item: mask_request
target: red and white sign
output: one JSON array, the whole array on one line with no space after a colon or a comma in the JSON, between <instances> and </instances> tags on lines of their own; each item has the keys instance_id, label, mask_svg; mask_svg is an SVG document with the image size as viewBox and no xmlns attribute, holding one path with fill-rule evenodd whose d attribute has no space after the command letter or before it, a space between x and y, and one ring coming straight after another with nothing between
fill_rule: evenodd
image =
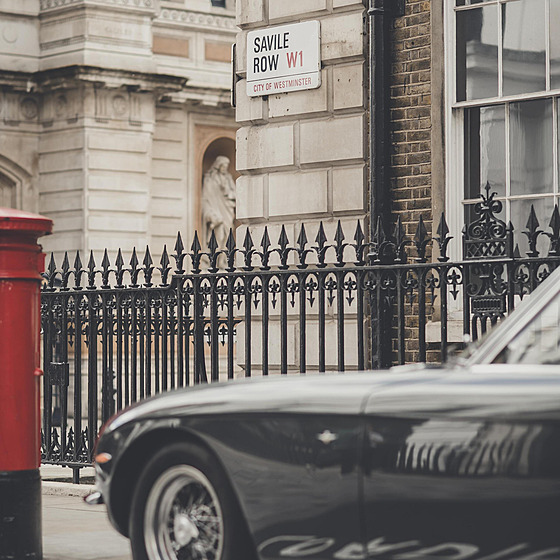
<instances>
[{"instance_id":1,"label":"red and white sign","mask_svg":"<svg viewBox=\"0 0 560 560\"><path fill-rule=\"evenodd\" d=\"M320 24L317 20L249 32L247 40L247 94L252 97L302 90L318 88L321 84L320 35Z\"/></svg>"}]
</instances>

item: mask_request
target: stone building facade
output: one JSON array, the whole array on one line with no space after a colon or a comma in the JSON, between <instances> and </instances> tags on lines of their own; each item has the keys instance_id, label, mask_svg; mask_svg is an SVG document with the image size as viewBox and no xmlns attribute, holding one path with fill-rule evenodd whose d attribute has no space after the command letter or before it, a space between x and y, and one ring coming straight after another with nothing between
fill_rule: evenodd
<instances>
[{"instance_id":1,"label":"stone building facade","mask_svg":"<svg viewBox=\"0 0 560 560\"><path fill-rule=\"evenodd\" d=\"M339 218L345 222L364 218L367 210L366 199L367 127L366 102L366 38L364 34L365 10L362 2L343 0L317 0L302 2L280 2L262 0L237 2L237 21L241 30L237 40L237 120L240 125L237 138L237 168L241 175L237 182L238 219L256 229L265 222L273 232L282 224L288 224L291 235L297 235L298 226L304 221L314 239L313 229L322 221L331 229ZM320 20L321 30L322 85L318 89L261 97L248 97L246 93L246 36L251 30L306 20Z\"/></svg>"},{"instance_id":2,"label":"stone building facade","mask_svg":"<svg viewBox=\"0 0 560 560\"><path fill-rule=\"evenodd\" d=\"M200 226L200 195L203 175L218 155L226 155L234 162L236 125L230 103L231 77L231 47L236 35L234 0L2 0L0 8L0 204L41 213L55 220L55 234L43 241L46 251L93 251L153 247L156 253L165 243L173 244L178 231L191 231Z\"/></svg>"}]
</instances>

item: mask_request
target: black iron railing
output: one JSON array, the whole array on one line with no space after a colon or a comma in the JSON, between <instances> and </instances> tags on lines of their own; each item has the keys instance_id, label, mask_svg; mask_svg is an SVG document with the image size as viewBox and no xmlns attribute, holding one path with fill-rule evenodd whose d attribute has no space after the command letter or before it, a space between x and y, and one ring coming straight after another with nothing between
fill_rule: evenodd
<instances>
[{"instance_id":1,"label":"black iron railing","mask_svg":"<svg viewBox=\"0 0 560 560\"><path fill-rule=\"evenodd\" d=\"M43 462L63 464L77 469L91 463L93 444L102 423L118 410L145 397L175 388L242 377L280 373L379 368L407 362L445 361L455 327L475 338L513 309L517 299L532 291L560 263L560 216L556 207L547 232L541 230L533 209L524 231L530 251L522 258L516 246L513 227L496 218L502 206L488 190L476 208L477 220L463 228L463 260L452 262L447 255L451 239L444 215L431 238L421 218L411 240L398 219L391 236L378 226L374 239L367 242L359 222L348 240L340 222L329 241L324 224L318 225L310 243L308 230L302 225L295 243L291 243L284 226L275 245L264 227L257 247L249 229L239 247L230 233L226 248L219 248L213 236L204 252L196 234L188 253L179 234L172 256L164 249L157 268L147 248L141 265L134 250L127 266L119 250L113 265L106 250L99 267L92 253L85 267L77 254L71 265L67 254L59 268L52 257L46 273L42 297L44 381L43 404ZM547 253L540 255L536 246L548 236Z\"/></svg>"}]
</instances>

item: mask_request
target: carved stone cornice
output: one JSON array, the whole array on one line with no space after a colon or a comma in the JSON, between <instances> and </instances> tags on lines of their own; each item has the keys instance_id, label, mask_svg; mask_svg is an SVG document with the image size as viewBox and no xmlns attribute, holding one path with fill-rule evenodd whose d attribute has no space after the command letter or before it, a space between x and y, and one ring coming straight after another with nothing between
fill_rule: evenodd
<instances>
[{"instance_id":1,"label":"carved stone cornice","mask_svg":"<svg viewBox=\"0 0 560 560\"><path fill-rule=\"evenodd\" d=\"M119 9L123 9L129 8L137 10L144 10L152 12L156 9L157 0L40 0L40 13L46 13L64 8L83 6L107 6L118 7Z\"/></svg>"},{"instance_id":2,"label":"carved stone cornice","mask_svg":"<svg viewBox=\"0 0 560 560\"><path fill-rule=\"evenodd\" d=\"M169 75L147 73L123 70L113 70L87 66L71 66L34 73L33 80L38 90L52 90L71 87L79 83L93 83L99 86L110 88L126 87L132 91L153 91L159 94L167 92L181 91L187 82L187 78Z\"/></svg>"},{"instance_id":3,"label":"carved stone cornice","mask_svg":"<svg viewBox=\"0 0 560 560\"><path fill-rule=\"evenodd\" d=\"M170 8L163 8L157 17L155 21L160 24L174 24L203 29L210 29L214 31L218 30L235 33L238 31L236 24L235 16L218 15L187 10Z\"/></svg>"},{"instance_id":4,"label":"carved stone cornice","mask_svg":"<svg viewBox=\"0 0 560 560\"><path fill-rule=\"evenodd\" d=\"M184 77L163 74L147 73L133 71L105 69L97 67L76 65L31 73L0 70L0 88L31 92L47 91L76 86L80 83L94 83L98 85L104 85L109 88L124 87L137 91L177 92L183 90L188 79Z\"/></svg>"}]
</instances>

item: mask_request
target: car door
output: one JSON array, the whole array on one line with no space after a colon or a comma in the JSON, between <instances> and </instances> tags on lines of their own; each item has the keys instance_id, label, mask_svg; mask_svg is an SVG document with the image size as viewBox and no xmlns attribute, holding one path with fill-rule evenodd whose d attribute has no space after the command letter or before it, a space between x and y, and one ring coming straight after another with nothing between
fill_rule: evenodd
<instances>
[{"instance_id":1,"label":"car door","mask_svg":"<svg viewBox=\"0 0 560 560\"><path fill-rule=\"evenodd\" d=\"M338 551L349 544L362 550L362 538L358 507L359 457L363 436L363 417L359 414L344 414L281 412L241 415L226 424L221 420L207 420L197 429L211 435L214 441L221 440L229 444L216 450L226 465L238 496L261 560L309 559L318 560L332 560Z\"/></svg>"},{"instance_id":2,"label":"car door","mask_svg":"<svg viewBox=\"0 0 560 560\"><path fill-rule=\"evenodd\" d=\"M361 539L358 504L359 454L363 431L363 421L359 416L314 414L310 415L284 415L263 417L257 422L262 436L272 444L273 448L267 457L256 449L255 455L260 455L266 466L262 472L258 484L253 487L253 496L260 506L254 509L261 512L254 525L261 559L309 558L316 560L329 560L334 558L337 551L346 545L356 543L361 547Z\"/></svg>"},{"instance_id":3,"label":"car door","mask_svg":"<svg viewBox=\"0 0 560 560\"><path fill-rule=\"evenodd\" d=\"M484 417L473 402L463 418L457 410L444 410L447 399L441 393L433 397L416 397L415 402L403 400L393 410L379 399L372 398L366 408L367 421L364 460L364 505L367 557L406 560L433 558L449 560L526 560L559 558L560 552L560 430L557 410L539 417L538 412L520 420L507 414L500 418ZM440 410L435 406L423 406L421 399L441 399Z\"/></svg>"}]
</instances>

